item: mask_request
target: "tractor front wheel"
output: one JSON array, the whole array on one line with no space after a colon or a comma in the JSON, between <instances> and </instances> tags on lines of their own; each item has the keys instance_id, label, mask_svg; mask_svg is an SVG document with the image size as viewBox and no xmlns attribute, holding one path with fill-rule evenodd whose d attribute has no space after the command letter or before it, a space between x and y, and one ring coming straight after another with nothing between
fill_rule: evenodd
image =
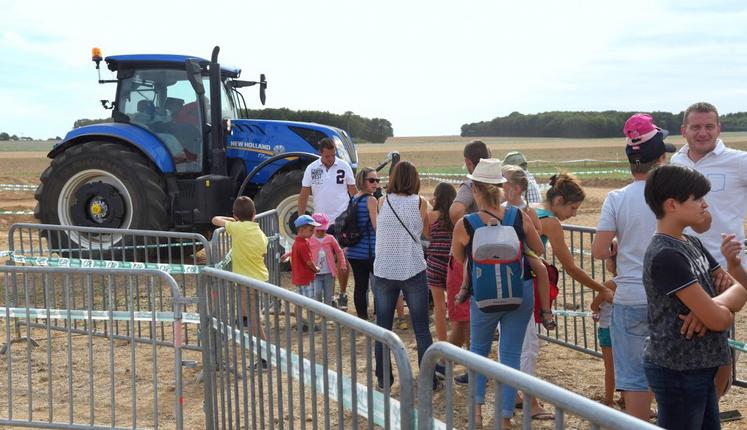
<instances>
[{"instance_id":1,"label":"tractor front wheel","mask_svg":"<svg viewBox=\"0 0 747 430\"><path fill-rule=\"evenodd\" d=\"M296 234L296 230L293 224L298 215L298 196L301 190L301 181L303 177L304 170L293 170L277 174L267 183L263 186L257 194L255 200L258 212L262 212L273 209L278 210L279 230L283 247L289 250ZM307 205L306 212L313 213L313 198L310 197Z\"/></svg>"}]
</instances>

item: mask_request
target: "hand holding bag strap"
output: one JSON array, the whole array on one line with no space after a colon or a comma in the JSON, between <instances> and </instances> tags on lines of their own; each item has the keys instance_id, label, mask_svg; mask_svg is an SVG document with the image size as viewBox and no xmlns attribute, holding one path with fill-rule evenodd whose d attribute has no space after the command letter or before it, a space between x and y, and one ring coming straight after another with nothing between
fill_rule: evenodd
<instances>
[{"instance_id":1,"label":"hand holding bag strap","mask_svg":"<svg viewBox=\"0 0 747 430\"><path fill-rule=\"evenodd\" d=\"M420 243L405 225L391 204L387 194L386 199L386 201L390 208L393 213L398 220L399 222L407 232L408 234L416 244L420 244Z\"/></svg>"}]
</instances>

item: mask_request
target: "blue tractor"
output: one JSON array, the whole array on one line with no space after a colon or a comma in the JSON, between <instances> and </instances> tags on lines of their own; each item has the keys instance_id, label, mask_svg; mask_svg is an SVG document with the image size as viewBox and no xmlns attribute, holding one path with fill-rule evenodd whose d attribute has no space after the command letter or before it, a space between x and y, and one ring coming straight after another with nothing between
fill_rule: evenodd
<instances>
[{"instance_id":1,"label":"blue tractor","mask_svg":"<svg viewBox=\"0 0 747 430\"><path fill-rule=\"evenodd\" d=\"M238 88L257 85L264 105L267 84L263 74L258 82L239 80L241 69L218 64L217 46L210 60L184 55L118 55L102 58L100 50L94 48L93 57L97 70L102 59L117 78L103 81L99 73L99 83L116 83L116 95L113 101L101 100L104 109L112 109L111 122L85 126L72 130L48 155L52 163L43 173L35 197L38 202L34 214L43 223L97 227L208 232L213 215L230 214L233 201L239 192L254 198L258 211L278 209L281 233L285 237L293 236L292 221L296 215L297 197L305 165L317 158L319 139L330 138L337 144L337 156L356 167L357 154L350 136L343 130L321 124L239 118L238 112L247 105ZM81 235L65 239L80 247L91 249L107 248L122 238Z\"/></svg>"}]
</instances>

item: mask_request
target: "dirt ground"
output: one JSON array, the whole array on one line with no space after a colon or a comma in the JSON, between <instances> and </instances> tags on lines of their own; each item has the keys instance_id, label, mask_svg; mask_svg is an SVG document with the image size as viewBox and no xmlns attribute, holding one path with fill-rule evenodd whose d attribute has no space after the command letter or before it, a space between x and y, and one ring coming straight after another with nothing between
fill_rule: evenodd
<instances>
[{"instance_id":1,"label":"dirt ground","mask_svg":"<svg viewBox=\"0 0 747 430\"><path fill-rule=\"evenodd\" d=\"M601 360L557 345L542 344L537 376L595 400L600 400L603 395L603 366ZM495 157L502 156L510 150L521 149L529 158L553 161L586 158L609 160L619 159L621 153L619 139L605 139L590 141L576 141L566 140L559 145L558 139L487 139ZM461 165L461 148L467 139L455 137L436 138L399 138L382 145L359 145L360 165L374 165L392 150L400 150L403 159L410 159L419 167L452 167ZM30 152L0 152L0 184L37 184L39 175L49 162L44 153ZM586 179L587 198L576 217L568 222L576 225L595 226L601 205L609 190L623 185L622 181L601 179ZM201 428L202 389L193 381L199 369L185 369L185 422L190 423L186 428ZM0 191L0 210L33 210L35 203L32 192ZM747 388L734 388L721 402L721 410L737 409L745 416L747 411L744 400ZM7 249L5 233L13 222L35 222L33 216L21 215L0 215L0 250ZM396 330L408 350L415 351L416 345L411 330ZM744 340L747 336L747 312L738 315L737 339ZM165 414L173 411L173 398L166 394L158 400ZM737 134L728 140L730 146L747 147L747 135ZM742 378L747 380L747 353L738 360ZM747 420L723 424L725 429L747 428ZM552 422L535 421L532 428L552 428ZM163 375L163 386L173 385L170 374L166 371ZM424 184L422 194L428 195L434 185ZM165 357L158 360L162 362L168 360L169 350L164 348ZM416 357L412 354L413 369L417 369ZM485 411L486 422L490 423L490 412ZM282 286L289 287L290 283L286 276ZM465 419L465 415L457 410L457 418ZM201 360L197 353L187 359ZM142 400L147 403L148 393L144 391ZM679 146L680 142L676 137L670 140ZM353 313L352 300L349 312ZM107 405L101 405L103 411Z\"/></svg>"}]
</instances>

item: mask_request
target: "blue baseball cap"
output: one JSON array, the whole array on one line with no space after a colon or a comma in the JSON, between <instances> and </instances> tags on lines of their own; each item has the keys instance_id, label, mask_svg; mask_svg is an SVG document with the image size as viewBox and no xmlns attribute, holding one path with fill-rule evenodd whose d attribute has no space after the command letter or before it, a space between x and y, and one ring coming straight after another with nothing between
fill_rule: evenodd
<instances>
[{"instance_id":1,"label":"blue baseball cap","mask_svg":"<svg viewBox=\"0 0 747 430\"><path fill-rule=\"evenodd\" d=\"M321 224L317 222L309 215L301 215L294 221L294 225L297 229L298 228L305 225L310 225L316 227L321 225Z\"/></svg>"}]
</instances>

